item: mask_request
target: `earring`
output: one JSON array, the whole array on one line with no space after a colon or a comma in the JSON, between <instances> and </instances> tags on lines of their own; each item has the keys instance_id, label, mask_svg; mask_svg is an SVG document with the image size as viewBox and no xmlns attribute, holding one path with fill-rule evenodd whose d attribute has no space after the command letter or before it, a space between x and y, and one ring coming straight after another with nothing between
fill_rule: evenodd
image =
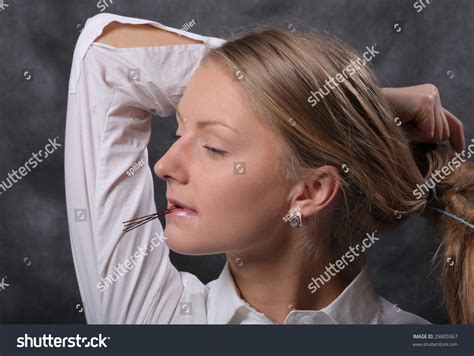
<instances>
[{"instance_id":1,"label":"earring","mask_svg":"<svg viewBox=\"0 0 474 356\"><path fill-rule=\"evenodd\" d=\"M303 226L302 221L302 217L300 208L297 206L294 208L290 209L288 213L283 217L283 221L285 222L289 222L291 227L295 228Z\"/></svg>"}]
</instances>

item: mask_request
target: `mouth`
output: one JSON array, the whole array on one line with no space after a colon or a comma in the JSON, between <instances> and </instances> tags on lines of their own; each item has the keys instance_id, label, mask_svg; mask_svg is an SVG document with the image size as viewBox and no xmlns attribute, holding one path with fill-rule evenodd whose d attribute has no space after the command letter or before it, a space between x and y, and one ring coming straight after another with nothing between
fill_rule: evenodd
<instances>
[{"instance_id":1,"label":"mouth","mask_svg":"<svg viewBox=\"0 0 474 356\"><path fill-rule=\"evenodd\" d=\"M197 211L191 207L186 205L183 203L177 200L172 198L168 198L168 208L174 208L171 214L176 213L185 213L189 215L197 215Z\"/></svg>"}]
</instances>

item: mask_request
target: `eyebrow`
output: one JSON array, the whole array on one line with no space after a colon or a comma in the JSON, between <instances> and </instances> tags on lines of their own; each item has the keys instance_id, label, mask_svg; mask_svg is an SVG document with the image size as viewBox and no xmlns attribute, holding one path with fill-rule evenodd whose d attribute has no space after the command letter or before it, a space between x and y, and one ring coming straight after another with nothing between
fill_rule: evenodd
<instances>
[{"instance_id":1,"label":"eyebrow","mask_svg":"<svg viewBox=\"0 0 474 356\"><path fill-rule=\"evenodd\" d=\"M200 127L202 127L210 125L221 125L231 130L240 135L240 132L224 123L225 122L217 121L213 121L207 120L205 121L201 121L197 122L197 126ZM176 113L178 114L178 118L181 119L183 117L180 113L178 109L176 107Z\"/></svg>"}]
</instances>

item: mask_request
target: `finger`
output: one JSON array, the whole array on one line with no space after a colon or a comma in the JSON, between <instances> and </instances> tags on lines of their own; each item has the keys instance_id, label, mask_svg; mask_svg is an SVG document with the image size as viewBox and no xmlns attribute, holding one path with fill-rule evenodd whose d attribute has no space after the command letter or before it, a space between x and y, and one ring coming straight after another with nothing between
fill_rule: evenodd
<instances>
[{"instance_id":1,"label":"finger","mask_svg":"<svg viewBox=\"0 0 474 356\"><path fill-rule=\"evenodd\" d=\"M450 143L456 152L461 152L465 149L465 145L464 130L463 123L455 116L450 112L447 109L443 108L448 124L450 128L450 135L449 139Z\"/></svg>"},{"instance_id":2,"label":"finger","mask_svg":"<svg viewBox=\"0 0 474 356\"><path fill-rule=\"evenodd\" d=\"M424 142L432 142L435 134L436 125L436 121L437 120L433 119L434 115L434 98L430 96L423 95L421 99L421 105L419 110L414 118L414 122L416 123L416 128L413 130L409 129L410 134L413 134L419 141Z\"/></svg>"},{"instance_id":3,"label":"finger","mask_svg":"<svg viewBox=\"0 0 474 356\"><path fill-rule=\"evenodd\" d=\"M450 136L450 130L449 125L447 121L446 114L445 116L444 109L443 111L441 106L440 114L441 120L443 124L443 132L441 141L443 141L447 140Z\"/></svg>"},{"instance_id":4,"label":"finger","mask_svg":"<svg viewBox=\"0 0 474 356\"><path fill-rule=\"evenodd\" d=\"M446 119L443 108L441 104L441 100L440 95L437 89L434 89L435 93L435 105L434 109L436 121L437 128L436 143L444 141L449 138L449 126Z\"/></svg>"}]
</instances>

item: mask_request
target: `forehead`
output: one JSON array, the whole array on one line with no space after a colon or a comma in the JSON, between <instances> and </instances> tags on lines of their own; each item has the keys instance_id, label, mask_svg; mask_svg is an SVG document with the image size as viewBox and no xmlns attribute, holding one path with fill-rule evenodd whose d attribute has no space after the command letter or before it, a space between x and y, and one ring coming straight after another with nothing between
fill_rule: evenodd
<instances>
[{"instance_id":1,"label":"forehead","mask_svg":"<svg viewBox=\"0 0 474 356\"><path fill-rule=\"evenodd\" d=\"M227 124L236 128L241 132L246 132L245 128L248 126L252 127L260 125L255 114L251 111L242 89L234 78L220 66L212 63L208 63L199 67L191 79L183 94L178 106L181 114L195 120L218 120L223 121Z\"/></svg>"}]
</instances>

